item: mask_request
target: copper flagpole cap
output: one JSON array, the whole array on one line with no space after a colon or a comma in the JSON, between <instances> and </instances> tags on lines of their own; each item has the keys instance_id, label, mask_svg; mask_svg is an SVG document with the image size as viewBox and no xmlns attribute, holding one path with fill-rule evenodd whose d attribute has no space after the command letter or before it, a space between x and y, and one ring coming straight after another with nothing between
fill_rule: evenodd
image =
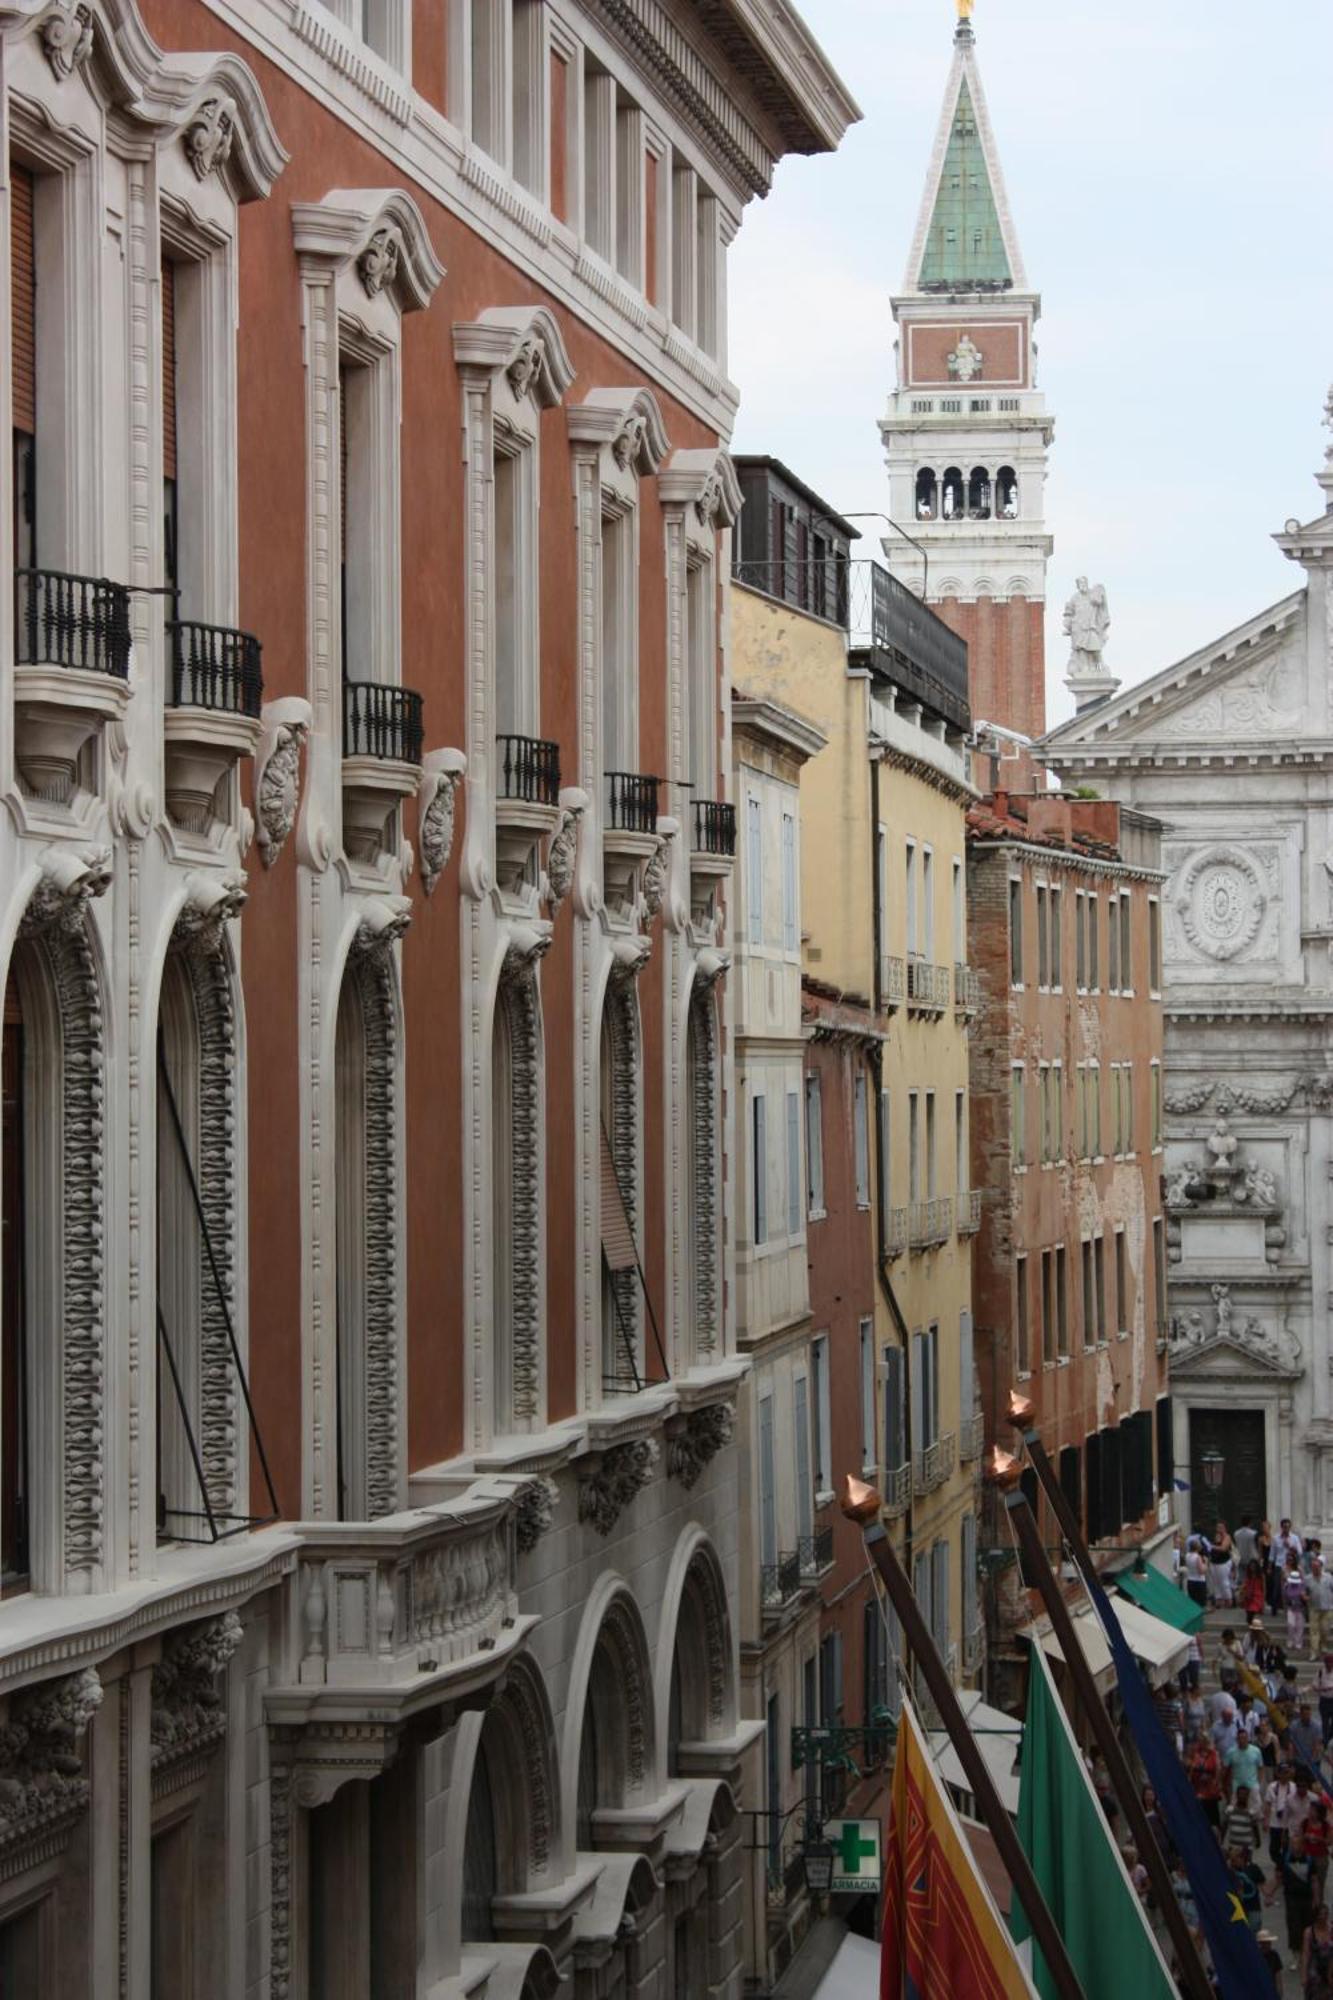
<instances>
[{"instance_id":1,"label":"copper flagpole cap","mask_svg":"<svg viewBox=\"0 0 1333 2000\"><path fill-rule=\"evenodd\" d=\"M881 1496L874 1487L848 1474L844 1481L840 1504L841 1510L845 1517L862 1525L868 1525L879 1516L882 1505Z\"/></svg>"},{"instance_id":2,"label":"copper flagpole cap","mask_svg":"<svg viewBox=\"0 0 1333 2000\"><path fill-rule=\"evenodd\" d=\"M1011 1389L1007 1400L1006 1411L1006 1419L1014 1428L1025 1429L1031 1425L1035 1412L1035 1407L1031 1398L1022 1394L1016 1389Z\"/></svg>"},{"instance_id":3,"label":"copper flagpole cap","mask_svg":"<svg viewBox=\"0 0 1333 2000\"><path fill-rule=\"evenodd\" d=\"M1003 1491L1011 1490L1018 1484L1022 1470L1020 1460L997 1445L992 1445L985 1455L984 1470L987 1481Z\"/></svg>"}]
</instances>

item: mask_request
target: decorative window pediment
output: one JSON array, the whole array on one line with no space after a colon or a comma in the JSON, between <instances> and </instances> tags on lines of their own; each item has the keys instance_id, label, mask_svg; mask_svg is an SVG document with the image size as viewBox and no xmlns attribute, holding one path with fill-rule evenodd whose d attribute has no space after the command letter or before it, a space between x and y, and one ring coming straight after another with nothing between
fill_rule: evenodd
<instances>
[{"instance_id":1,"label":"decorative window pediment","mask_svg":"<svg viewBox=\"0 0 1333 2000\"><path fill-rule=\"evenodd\" d=\"M604 447L616 471L635 476L657 475L670 448L659 406L652 392L645 388L596 388L569 411L569 432L572 442Z\"/></svg>"},{"instance_id":2,"label":"decorative window pediment","mask_svg":"<svg viewBox=\"0 0 1333 2000\"><path fill-rule=\"evenodd\" d=\"M177 133L194 174L202 182L217 173L238 203L268 197L289 156L274 126L258 82L246 63L235 55L173 58L173 66L157 72L142 104L145 115L168 131Z\"/></svg>"},{"instance_id":3,"label":"decorative window pediment","mask_svg":"<svg viewBox=\"0 0 1333 2000\"><path fill-rule=\"evenodd\" d=\"M337 269L354 268L365 299L392 296L402 313L427 307L445 273L433 249L421 212L413 198L402 189L330 190L318 203L294 203L292 208L294 244L300 258Z\"/></svg>"},{"instance_id":4,"label":"decorative window pediment","mask_svg":"<svg viewBox=\"0 0 1333 2000\"><path fill-rule=\"evenodd\" d=\"M539 411L560 403L576 375L554 315L541 306L488 307L475 321L454 324L454 356L460 367L486 371L505 380L510 395L517 404L529 398Z\"/></svg>"},{"instance_id":5,"label":"decorative window pediment","mask_svg":"<svg viewBox=\"0 0 1333 2000\"><path fill-rule=\"evenodd\" d=\"M730 454L724 449L704 448L681 449L672 454L669 464L659 473L659 490L664 507L678 506L686 509L687 523L694 535L709 537L716 528L731 528L739 516L742 500L739 484Z\"/></svg>"}]
</instances>

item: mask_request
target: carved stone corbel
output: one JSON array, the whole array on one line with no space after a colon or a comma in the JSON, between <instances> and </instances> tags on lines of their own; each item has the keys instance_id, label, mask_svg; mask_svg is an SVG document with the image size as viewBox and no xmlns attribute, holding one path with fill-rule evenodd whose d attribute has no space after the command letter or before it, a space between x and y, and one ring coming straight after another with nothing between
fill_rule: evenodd
<instances>
[{"instance_id":1,"label":"carved stone corbel","mask_svg":"<svg viewBox=\"0 0 1333 2000\"><path fill-rule=\"evenodd\" d=\"M385 897L365 903L350 948L350 957L376 956L389 950L405 936L412 919L411 900L405 897Z\"/></svg>"},{"instance_id":2,"label":"carved stone corbel","mask_svg":"<svg viewBox=\"0 0 1333 2000\"><path fill-rule=\"evenodd\" d=\"M222 948L226 924L238 917L247 899L247 879L243 871L230 871L217 875L194 873L187 879L185 900L173 929L173 943L181 950L213 954Z\"/></svg>"},{"instance_id":3,"label":"carved stone corbel","mask_svg":"<svg viewBox=\"0 0 1333 2000\"><path fill-rule=\"evenodd\" d=\"M312 705L302 697L284 697L265 704L261 714L262 732L258 748L255 778L255 798L258 823L257 838L263 866L272 867L295 824L300 798L300 756L313 724Z\"/></svg>"},{"instance_id":4,"label":"carved stone corbel","mask_svg":"<svg viewBox=\"0 0 1333 2000\"><path fill-rule=\"evenodd\" d=\"M0 1862L7 1877L13 1870L11 1859L37 1842L48 1855L87 1807L90 1795L81 1749L82 1738L104 1695L97 1671L90 1666L73 1675L41 1684L12 1696L0 1734Z\"/></svg>"},{"instance_id":5,"label":"carved stone corbel","mask_svg":"<svg viewBox=\"0 0 1333 2000\"><path fill-rule=\"evenodd\" d=\"M535 922L530 924L515 925L510 932L500 975L502 985L526 979L551 946L553 931L549 922Z\"/></svg>"},{"instance_id":6,"label":"carved stone corbel","mask_svg":"<svg viewBox=\"0 0 1333 2000\"><path fill-rule=\"evenodd\" d=\"M617 935L612 939L610 948L611 956L610 979L614 984L627 983L637 978L647 965L651 955L651 941L645 937L637 935Z\"/></svg>"},{"instance_id":7,"label":"carved stone corbel","mask_svg":"<svg viewBox=\"0 0 1333 2000\"><path fill-rule=\"evenodd\" d=\"M657 847L645 866L642 882L642 897L645 912L649 920L655 918L662 906L670 881L670 852L677 830L675 825L663 828L659 822L660 835Z\"/></svg>"},{"instance_id":8,"label":"carved stone corbel","mask_svg":"<svg viewBox=\"0 0 1333 2000\"><path fill-rule=\"evenodd\" d=\"M704 992L711 990L730 969L731 957L729 953L710 947L706 947L698 953L695 968L694 990Z\"/></svg>"},{"instance_id":9,"label":"carved stone corbel","mask_svg":"<svg viewBox=\"0 0 1333 2000\"><path fill-rule=\"evenodd\" d=\"M717 1453L731 1443L734 1435L734 1406L727 1401L705 1405L686 1413L669 1426L667 1467L669 1476L679 1481L687 1490L692 1489L706 1467Z\"/></svg>"},{"instance_id":10,"label":"carved stone corbel","mask_svg":"<svg viewBox=\"0 0 1333 2000\"><path fill-rule=\"evenodd\" d=\"M62 81L91 59L95 43L95 29L91 9L84 3L72 7L58 6L43 22L40 33L43 51L56 77Z\"/></svg>"},{"instance_id":11,"label":"carved stone corbel","mask_svg":"<svg viewBox=\"0 0 1333 2000\"><path fill-rule=\"evenodd\" d=\"M169 1640L152 1675L151 1741L155 1779L169 1766L211 1751L226 1733L226 1702L218 1681L241 1643L243 1628L234 1610L193 1627Z\"/></svg>"},{"instance_id":12,"label":"carved stone corbel","mask_svg":"<svg viewBox=\"0 0 1333 2000\"><path fill-rule=\"evenodd\" d=\"M48 930L73 930L80 924L87 904L105 893L111 881L112 851L109 846L97 845L86 848L50 847L43 856L39 881L30 898L19 925L20 936L32 937Z\"/></svg>"},{"instance_id":13,"label":"carved stone corbel","mask_svg":"<svg viewBox=\"0 0 1333 2000\"><path fill-rule=\"evenodd\" d=\"M550 903L554 914L574 888L577 868L579 827L589 802L587 794L578 788L563 788L560 795L561 820L548 845L546 872Z\"/></svg>"},{"instance_id":14,"label":"carved stone corbel","mask_svg":"<svg viewBox=\"0 0 1333 2000\"><path fill-rule=\"evenodd\" d=\"M559 1497L558 1483L549 1477L539 1476L528 1481L517 1490L513 1500L516 1528L516 1546L520 1554L530 1553L551 1527Z\"/></svg>"},{"instance_id":15,"label":"carved stone corbel","mask_svg":"<svg viewBox=\"0 0 1333 2000\"><path fill-rule=\"evenodd\" d=\"M640 1437L612 1446L582 1472L579 1479L579 1521L593 1526L604 1538L610 1534L623 1511L651 1481L660 1458L660 1447L655 1439Z\"/></svg>"},{"instance_id":16,"label":"carved stone corbel","mask_svg":"<svg viewBox=\"0 0 1333 2000\"><path fill-rule=\"evenodd\" d=\"M426 894L430 896L448 864L453 849L457 788L466 772L467 760L463 752L451 747L428 753L423 763L423 775L418 795L419 813L418 821L422 879Z\"/></svg>"}]
</instances>

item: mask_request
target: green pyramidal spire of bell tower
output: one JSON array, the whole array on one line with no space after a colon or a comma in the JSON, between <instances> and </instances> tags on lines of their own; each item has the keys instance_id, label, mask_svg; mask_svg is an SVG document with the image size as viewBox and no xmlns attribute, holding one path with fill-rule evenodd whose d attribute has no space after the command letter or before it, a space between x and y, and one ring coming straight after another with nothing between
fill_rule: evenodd
<instances>
[{"instance_id":1,"label":"green pyramidal spire of bell tower","mask_svg":"<svg viewBox=\"0 0 1333 2000\"><path fill-rule=\"evenodd\" d=\"M965 74L960 81L953 119L918 277L921 289L963 289L1009 287L1014 280L969 82Z\"/></svg>"}]
</instances>

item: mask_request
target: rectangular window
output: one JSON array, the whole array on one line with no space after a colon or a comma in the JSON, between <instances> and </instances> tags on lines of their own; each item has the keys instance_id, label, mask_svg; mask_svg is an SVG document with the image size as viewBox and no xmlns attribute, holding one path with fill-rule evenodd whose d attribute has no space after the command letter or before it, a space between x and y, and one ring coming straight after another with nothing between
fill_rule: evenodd
<instances>
[{"instance_id":1,"label":"rectangular window","mask_svg":"<svg viewBox=\"0 0 1333 2000\"><path fill-rule=\"evenodd\" d=\"M556 219L566 223L571 220L569 207L570 113L569 65L567 59L553 49L550 56L549 79L550 100L549 205Z\"/></svg>"},{"instance_id":2,"label":"rectangular window","mask_svg":"<svg viewBox=\"0 0 1333 2000\"><path fill-rule=\"evenodd\" d=\"M1025 1115L1024 1068L1021 1064L1011 1066L1010 1110L1011 1114L1011 1150L1013 1164L1017 1167L1025 1166L1027 1162Z\"/></svg>"},{"instance_id":3,"label":"rectangular window","mask_svg":"<svg viewBox=\"0 0 1333 2000\"><path fill-rule=\"evenodd\" d=\"M1162 1143L1162 1125L1163 1115L1162 1092L1162 1073L1160 1063L1154 1060L1150 1066L1150 1097L1151 1145L1153 1150L1160 1150Z\"/></svg>"},{"instance_id":4,"label":"rectangular window","mask_svg":"<svg viewBox=\"0 0 1333 2000\"><path fill-rule=\"evenodd\" d=\"M921 1198L921 1143L920 1092L911 1089L908 1096L909 1126L908 1140L909 1148L909 1201L916 1204Z\"/></svg>"},{"instance_id":5,"label":"rectangular window","mask_svg":"<svg viewBox=\"0 0 1333 2000\"><path fill-rule=\"evenodd\" d=\"M935 953L933 858L933 851L927 847L922 849L921 913L922 919L921 950L924 957L932 961Z\"/></svg>"},{"instance_id":6,"label":"rectangular window","mask_svg":"<svg viewBox=\"0 0 1333 2000\"><path fill-rule=\"evenodd\" d=\"M811 1464L811 1440L808 1381L804 1375L797 1375L793 1382L793 1412L796 1474L797 1536L808 1540L814 1534L814 1487Z\"/></svg>"},{"instance_id":7,"label":"rectangular window","mask_svg":"<svg viewBox=\"0 0 1333 2000\"><path fill-rule=\"evenodd\" d=\"M905 845L905 904L906 948L909 954L916 954L918 950L918 916L916 846L914 842L908 840Z\"/></svg>"},{"instance_id":8,"label":"rectangular window","mask_svg":"<svg viewBox=\"0 0 1333 2000\"><path fill-rule=\"evenodd\" d=\"M617 271L636 289L643 289L644 224L645 202L644 172L643 114L639 107L618 88L617 93L615 130L616 152L615 192L616 200L615 258Z\"/></svg>"},{"instance_id":9,"label":"rectangular window","mask_svg":"<svg viewBox=\"0 0 1333 2000\"><path fill-rule=\"evenodd\" d=\"M1160 993L1162 985L1162 945L1160 904L1157 898L1149 898L1148 905L1149 974L1149 991L1155 995Z\"/></svg>"},{"instance_id":10,"label":"rectangular window","mask_svg":"<svg viewBox=\"0 0 1333 2000\"><path fill-rule=\"evenodd\" d=\"M941 1655L947 1662L951 1644L950 1567L950 1549L947 1540L938 1540L932 1548L932 1634Z\"/></svg>"},{"instance_id":11,"label":"rectangular window","mask_svg":"<svg viewBox=\"0 0 1333 2000\"><path fill-rule=\"evenodd\" d=\"M862 1467L867 1470L876 1467L876 1377L873 1320L863 1318L860 1323L860 1395Z\"/></svg>"},{"instance_id":12,"label":"rectangular window","mask_svg":"<svg viewBox=\"0 0 1333 2000\"><path fill-rule=\"evenodd\" d=\"M1153 1221L1154 1285L1155 1289L1154 1308L1157 1324L1157 1339L1166 1338L1167 1313L1167 1274L1164 1218L1158 1216Z\"/></svg>"},{"instance_id":13,"label":"rectangular window","mask_svg":"<svg viewBox=\"0 0 1333 2000\"><path fill-rule=\"evenodd\" d=\"M961 1552L963 1616L963 1633L965 1642L971 1640L978 1631L980 1622L978 1613L977 1542L977 1525L975 1515L970 1512L964 1515L961 1525Z\"/></svg>"},{"instance_id":14,"label":"rectangular window","mask_svg":"<svg viewBox=\"0 0 1333 2000\"><path fill-rule=\"evenodd\" d=\"M1076 989L1081 992L1086 990L1087 979L1086 926L1086 906L1084 892L1075 891L1075 919Z\"/></svg>"},{"instance_id":15,"label":"rectangular window","mask_svg":"<svg viewBox=\"0 0 1333 2000\"><path fill-rule=\"evenodd\" d=\"M1050 891L1049 902L1049 919L1050 933L1049 946L1050 968L1050 986L1058 991L1062 986L1062 911L1063 897L1061 889L1053 886Z\"/></svg>"},{"instance_id":16,"label":"rectangular window","mask_svg":"<svg viewBox=\"0 0 1333 2000\"><path fill-rule=\"evenodd\" d=\"M1115 1311L1117 1331L1124 1333L1129 1331L1129 1311L1126 1236L1123 1228L1117 1228L1114 1233Z\"/></svg>"},{"instance_id":17,"label":"rectangular window","mask_svg":"<svg viewBox=\"0 0 1333 2000\"><path fill-rule=\"evenodd\" d=\"M784 951L795 952L799 945L796 834L796 822L793 813L784 812L782 816L782 863L783 931Z\"/></svg>"},{"instance_id":18,"label":"rectangular window","mask_svg":"<svg viewBox=\"0 0 1333 2000\"><path fill-rule=\"evenodd\" d=\"M1023 918L1022 881L1018 878L1011 878L1009 882L1009 932L1011 984L1016 987L1023 985Z\"/></svg>"},{"instance_id":19,"label":"rectangular window","mask_svg":"<svg viewBox=\"0 0 1333 2000\"><path fill-rule=\"evenodd\" d=\"M892 1194L890 1094L887 1088L881 1088L878 1101L879 1109L877 1163L879 1192L878 1197L878 1215L881 1226L887 1221Z\"/></svg>"},{"instance_id":20,"label":"rectangular window","mask_svg":"<svg viewBox=\"0 0 1333 2000\"><path fill-rule=\"evenodd\" d=\"M1045 1367L1052 1365L1056 1357L1055 1337L1056 1329L1054 1256L1052 1250L1042 1250L1041 1257L1042 1354Z\"/></svg>"},{"instance_id":21,"label":"rectangular window","mask_svg":"<svg viewBox=\"0 0 1333 2000\"><path fill-rule=\"evenodd\" d=\"M820 1074L811 1071L805 1077L806 1107L806 1149L807 1161L808 1209L811 1216L822 1216L825 1211L823 1144L822 1127L822 1088Z\"/></svg>"},{"instance_id":22,"label":"rectangular window","mask_svg":"<svg viewBox=\"0 0 1333 2000\"><path fill-rule=\"evenodd\" d=\"M1120 984L1122 992L1132 992L1133 988L1131 927L1132 913L1132 899L1127 891L1121 895L1119 903L1120 951Z\"/></svg>"},{"instance_id":23,"label":"rectangular window","mask_svg":"<svg viewBox=\"0 0 1333 2000\"><path fill-rule=\"evenodd\" d=\"M1089 891L1086 900L1087 964L1087 983L1089 991L1096 992L1100 990L1099 937L1100 905L1097 896Z\"/></svg>"},{"instance_id":24,"label":"rectangular window","mask_svg":"<svg viewBox=\"0 0 1333 2000\"><path fill-rule=\"evenodd\" d=\"M1015 1258L1015 1361L1017 1372L1025 1377L1030 1371L1029 1317L1028 1306L1028 1260L1025 1254Z\"/></svg>"},{"instance_id":25,"label":"rectangular window","mask_svg":"<svg viewBox=\"0 0 1333 2000\"><path fill-rule=\"evenodd\" d=\"M1056 1247L1055 1258L1058 1355L1066 1359L1069 1354L1067 1263L1065 1246L1061 1245Z\"/></svg>"},{"instance_id":26,"label":"rectangular window","mask_svg":"<svg viewBox=\"0 0 1333 2000\"><path fill-rule=\"evenodd\" d=\"M616 245L615 155L616 151L616 86L613 78L590 56L585 53L583 101L584 137L584 235L590 249L608 264L613 263Z\"/></svg>"},{"instance_id":27,"label":"rectangular window","mask_svg":"<svg viewBox=\"0 0 1333 2000\"><path fill-rule=\"evenodd\" d=\"M511 112L513 177L538 198L542 195L542 167L544 152L542 72L543 56L543 0L514 0L512 23Z\"/></svg>"},{"instance_id":28,"label":"rectangular window","mask_svg":"<svg viewBox=\"0 0 1333 2000\"><path fill-rule=\"evenodd\" d=\"M955 963L965 963L967 958L966 923L963 864L958 858L952 861L952 892L953 948Z\"/></svg>"},{"instance_id":29,"label":"rectangular window","mask_svg":"<svg viewBox=\"0 0 1333 2000\"><path fill-rule=\"evenodd\" d=\"M863 1645L864 1719L867 1727L873 1726L877 1714L883 1709L886 1674L883 1622L877 1592L863 1605Z\"/></svg>"},{"instance_id":30,"label":"rectangular window","mask_svg":"<svg viewBox=\"0 0 1333 2000\"><path fill-rule=\"evenodd\" d=\"M802 1234L801 1197L801 1160L800 1097L797 1091L789 1091L786 1096L787 1236L796 1239Z\"/></svg>"},{"instance_id":31,"label":"rectangular window","mask_svg":"<svg viewBox=\"0 0 1333 2000\"><path fill-rule=\"evenodd\" d=\"M1040 1118L1040 1158L1043 1164L1048 1163L1052 1156L1051 1112L1049 1082L1050 1066L1041 1062L1038 1066L1038 1094Z\"/></svg>"},{"instance_id":32,"label":"rectangular window","mask_svg":"<svg viewBox=\"0 0 1333 2000\"><path fill-rule=\"evenodd\" d=\"M1120 986L1119 967L1119 931L1117 898L1111 897L1107 903L1107 990L1112 993L1118 992Z\"/></svg>"},{"instance_id":33,"label":"rectangular window","mask_svg":"<svg viewBox=\"0 0 1333 2000\"><path fill-rule=\"evenodd\" d=\"M698 197L696 215L697 240L696 251L696 276L697 298L696 343L707 355L716 356L718 350L719 234L719 204L714 196L701 189Z\"/></svg>"},{"instance_id":34,"label":"rectangular window","mask_svg":"<svg viewBox=\"0 0 1333 2000\"><path fill-rule=\"evenodd\" d=\"M1087 1070L1085 1065L1079 1064L1076 1069L1076 1156L1081 1160L1088 1159L1088 1133L1089 1129L1088 1112Z\"/></svg>"},{"instance_id":35,"label":"rectangular window","mask_svg":"<svg viewBox=\"0 0 1333 2000\"><path fill-rule=\"evenodd\" d=\"M1050 1087L1052 1095L1052 1130L1053 1142L1052 1161L1062 1160L1064 1154L1063 1089L1063 1065L1057 1062L1050 1067Z\"/></svg>"},{"instance_id":36,"label":"rectangular window","mask_svg":"<svg viewBox=\"0 0 1333 2000\"><path fill-rule=\"evenodd\" d=\"M773 1396L769 1393L759 1397L759 1478L761 1563L772 1565L777 1562L776 1467Z\"/></svg>"},{"instance_id":37,"label":"rectangular window","mask_svg":"<svg viewBox=\"0 0 1333 2000\"><path fill-rule=\"evenodd\" d=\"M966 1120L966 1093L962 1089L955 1092L955 1188L961 1193L969 1188L969 1167Z\"/></svg>"},{"instance_id":38,"label":"rectangular window","mask_svg":"<svg viewBox=\"0 0 1333 2000\"><path fill-rule=\"evenodd\" d=\"M1086 1349L1095 1346L1095 1303L1092 1243L1090 1238L1084 1238L1081 1243L1082 1311L1083 1319L1083 1344Z\"/></svg>"},{"instance_id":39,"label":"rectangular window","mask_svg":"<svg viewBox=\"0 0 1333 2000\"><path fill-rule=\"evenodd\" d=\"M1097 1337L1099 1344L1107 1340L1104 1244L1104 1237L1099 1233L1094 1239L1095 1296Z\"/></svg>"},{"instance_id":40,"label":"rectangular window","mask_svg":"<svg viewBox=\"0 0 1333 2000\"><path fill-rule=\"evenodd\" d=\"M688 338L693 339L696 325L697 178L692 168L676 163L672 175L672 262L671 315L673 322Z\"/></svg>"},{"instance_id":41,"label":"rectangular window","mask_svg":"<svg viewBox=\"0 0 1333 2000\"><path fill-rule=\"evenodd\" d=\"M962 1308L959 1315L960 1413L965 1422L976 1413L979 1403L975 1370L973 1317L970 1309Z\"/></svg>"},{"instance_id":42,"label":"rectangular window","mask_svg":"<svg viewBox=\"0 0 1333 2000\"><path fill-rule=\"evenodd\" d=\"M1037 953L1038 965L1038 988L1044 990L1050 986L1049 932L1047 900L1047 887L1039 883L1036 888Z\"/></svg>"},{"instance_id":43,"label":"rectangular window","mask_svg":"<svg viewBox=\"0 0 1333 2000\"><path fill-rule=\"evenodd\" d=\"M936 1092L928 1089L925 1094L925 1192L927 1201L935 1199L937 1191L937 1143L936 1120Z\"/></svg>"},{"instance_id":44,"label":"rectangular window","mask_svg":"<svg viewBox=\"0 0 1333 2000\"><path fill-rule=\"evenodd\" d=\"M1094 1159L1102 1157L1102 1118L1100 1076L1100 1064L1096 1062L1089 1065L1089 1073L1091 1092L1091 1135L1092 1155Z\"/></svg>"},{"instance_id":45,"label":"rectangular window","mask_svg":"<svg viewBox=\"0 0 1333 2000\"><path fill-rule=\"evenodd\" d=\"M1132 1155L1135 1150L1134 1093L1134 1073L1132 1063L1126 1063L1122 1067L1124 1102L1124 1143L1123 1150L1126 1155Z\"/></svg>"},{"instance_id":46,"label":"rectangular window","mask_svg":"<svg viewBox=\"0 0 1333 2000\"><path fill-rule=\"evenodd\" d=\"M854 1150L856 1199L858 1207L868 1208L870 1203L868 1126L867 1119L867 1086L864 1072L857 1072L854 1083Z\"/></svg>"},{"instance_id":47,"label":"rectangular window","mask_svg":"<svg viewBox=\"0 0 1333 2000\"><path fill-rule=\"evenodd\" d=\"M888 955L888 837L885 827L879 826L876 832L876 922L879 958L879 991L877 998L881 1005L886 1004L888 997L888 973L886 962Z\"/></svg>"},{"instance_id":48,"label":"rectangular window","mask_svg":"<svg viewBox=\"0 0 1333 2000\"><path fill-rule=\"evenodd\" d=\"M767 1186L766 1101L763 1094L757 1093L752 1098L752 1128L753 1244L758 1247L767 1241Z\"/></svg>"},{"instance_id":49,"label":"rectangular window","mask_svg":"<svg viewBox=\"0 0 1333 2000\"><path fill-rule=\"evenodd\" d=\"M898 1347L886 1347L883 1351L884 1389L884 1462L887 1472L897 1472L907 1461L906 1411L904 1399L904 1351Z\"/></svg>"},{"instance_id":50,"label":"rectangular window","mask_svg":"<svg viewBox=\"0 0 1333 2000\"><path fill-rule=\"evenodd\" d=\"M829 1344L827 1335L820 1334L813 1339L811 1345L812 1427L814 1453L814 1482L817 1495L827 1494L832 1488L831 1416L829 1370Z\"/></svg>"},{"instance_id":51,"label":"rectangular window","mask_svg":"<svg viewBox=\"0 0 1333 2000\"><path fill-rule=\"evenodd\" d=\"M761 799L750 793L747 797L747 872L746 893L748 908L748 938L751 945L761 945L763 941L763 832Z\"/></svg>"}]
</instances>

